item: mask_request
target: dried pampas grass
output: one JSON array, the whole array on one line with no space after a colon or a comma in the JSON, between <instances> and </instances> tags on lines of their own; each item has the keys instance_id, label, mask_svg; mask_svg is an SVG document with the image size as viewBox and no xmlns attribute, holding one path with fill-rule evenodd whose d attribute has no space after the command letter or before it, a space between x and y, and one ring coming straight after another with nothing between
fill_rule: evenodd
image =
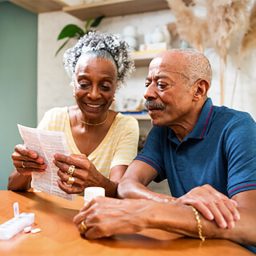
<instances>
[{"instance_id":1,"label":"dried pampas grass","mask_svg":"<svg viewBox=\"0 0 256 256\"><path fill-rule=\"evenodd\" d=\"M236 65L237 66L234 83L232 93L231 102L231 106L233 106L237 87L237 83L239 74L241 69L242 63L247 55L248 55L251 49L256 47L256 2L254 2L254 4L252 8L251 7L250 15L248 15L248 26L242 38L238 53L235 59Z\"/></svg>"},{"instance_id":2,"label":"dried pampas grass","mask_svg":"<svg viewBox=\"0 0 256 256\"><path fill-rule=\"evenodd\" d=\"M183 0L184 4L187 6L194 6L195 4L194 0Z\"/></svg>"},{"instance_id":3,"label":"dried pampas grass","mask_svg":"<svg viewBox=\"0 0 256 256\"><path fill-rule=\"evenodd\" d=\"M217 0L213 1L211 0L207 0L208 24L208 28L210 39L210 45L216 50L220 57L220 105L224 104L225 100L225 93L224 95L225 88L224 84L226 63L228 53L230 49L234 48L233 44L235 43L236 53L238 53L238 49L242 39L243 34L248 25L248 17L247 6L249 2L248 0Z\"/></svg>"},{"instance_id":4,"label":"dried pampas grass","mask_svg":"<svg viewBox=\"0 0 256 256\"><path fill-rule=\"evenodd\" d=\"M196 16L191 7L195 4L197 6L203 5L200 0L194 0L193 4L188 5L184 0L167 0L169 6L176 19L177 31L181 39L186 41L195 48L202 51L204 48L209 47L214 48L225 62L229 50L233 42L240 42L244 31L245 31L248 25L248 16L247 7L249 0L207 0L203 1L208 15L204 18ZM239 33L239 39L237 36Z\"/></svg>"},{"instance_id":5,"label":"dried pampas grass","mask_svg":"<svg viewBox=\"0 0 256 256\"><path fill-rule=\"evenodd\" d=\"M204 47L203 42L204 44L207 27L207 26L206 22L202 19L198 17L196 17L191 8L187 6L186 5L182 0L167 0L169 6L176 19L177 30L179 35L181 39L186 41L192 46L197 49L201 51L203 51Z\"/></svg>"},{"instance_id":6,"label":"dried pampas grass","mask_svg":"<svg viewBox=\"0 0 256 256\"><path fill-rule=\"evenodd\" d=\"M256 48L256 2L255 2L250 14L249 25L249 27L242 40L240 53L243 55L248 54L249 50L253 49L251 48Z\"/></svg>"},{"instance_id":7,"label":"dried pampas grass","mask_svg":"<svg viewBox=\"0 0 256 256\"><path fill-rule=\"evenodd\" d=\"M208 29L212 47L217 51L221 58L223 58L226 62L227 55L231 45L233 41L240 40L237 36L243 34L248 25L248 14L247 10L248 0L217 0L213 1L211 0L207 0L208 24Z\"/></svg>"},{"instance_id":8,"label":"dried pampas grass","mask_svg":"<svg viewBox=\"0 0 256 256\"><path fill-rule=\"evenodd\" d=\"M167 24L167 28L169 32L171 35L172 40L174 40L178 39L179 35L177 31L177 27L175 22L172 22Z\"/></svg>"}]
</instances>

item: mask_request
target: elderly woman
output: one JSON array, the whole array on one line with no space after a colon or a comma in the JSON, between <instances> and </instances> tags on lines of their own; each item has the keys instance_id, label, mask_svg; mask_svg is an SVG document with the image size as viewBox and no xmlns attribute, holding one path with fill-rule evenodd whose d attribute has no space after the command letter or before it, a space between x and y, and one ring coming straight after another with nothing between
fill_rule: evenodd
<instances>
[{"instance_id":1,"label":"elderly woman","mask_svg":"<svg viewBox=\"0 0 256 256\"><path fill-rule=\"evenodd\" d=\"M73 95L77 105L67 107L50 109L44 116L37 128L41 129L64 132L66 136L71 155L67 156L56 153L54 163L59 169L58 173L59 179L58 184L61 189L68 193L82 193L85 187L94 186L104 187L108 196L115 197L117 185L132 159L136 156L139 132L137 120L129 116L125 116L109 109L114 99L116 90L133 69L133 62L129 55L127 44L114 35L95 32L91 32L79 40L74 47L67 50L64 55L64 64L72 79ZM30 188L32 172L43 172L47 167L43 158L33 151L29 150L23 145L17 145L12 156L13 163L16 169L9 177L8 189L15 190L24 190Z\"/></svg>"}]
</instances>

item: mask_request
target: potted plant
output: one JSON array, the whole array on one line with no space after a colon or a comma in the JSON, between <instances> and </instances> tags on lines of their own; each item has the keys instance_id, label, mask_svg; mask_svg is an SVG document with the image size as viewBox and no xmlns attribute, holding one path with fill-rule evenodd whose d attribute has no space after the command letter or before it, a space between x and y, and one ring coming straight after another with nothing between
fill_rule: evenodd
<instances>
[{"instance_id":1,"label":"potted plant","mask_svg":"<svg viewBox=\"0 0 256 256\"><path fill-rule=\"evenodd\" d=\"M98 26L101 22L104 17L105 16L100 16L94 19L89 19L86 21L85 22L84 28L82 28L74 24L69 24L64 27L59 34L57 38L57 40L61 40L66 39L66 40L58 49L55 54L56 57L57 55L68 42L73 38L78 39L88 33L88 32L94 30L91 28L94 28Z\"/></svg>"}]
</instances>

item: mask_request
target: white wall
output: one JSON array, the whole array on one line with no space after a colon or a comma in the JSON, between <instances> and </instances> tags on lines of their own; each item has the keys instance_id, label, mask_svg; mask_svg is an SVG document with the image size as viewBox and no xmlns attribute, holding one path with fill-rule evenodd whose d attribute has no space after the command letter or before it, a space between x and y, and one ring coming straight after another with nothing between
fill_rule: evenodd
<instances>
[{"instance_id":1,"label":"white wall","mask_svg":"<svg viewBox=\"0 0 256 256\"><path fill-rule=\"evenodd\" d=\"M56 40L58 34L63 26L69 23L74 23L82 26L83 22L68 14L61 12L53 12L40 14L38 24L38 93L38 119L40 120L44 112L48 109L54 106L62 106L72 104L72 90L69 84L69 80L63 68L62 61L63 50L57 57L54 57L55 52L62 42ZM166 23L174 21L174 18L169 10L147 13L136 15L132 15L109 18L105 18L98 29L104 32L122 33L123 28L129 24L137 26L140 42L142 42L144 33L149 33L157 26L164 27ZM250 112L256 118L256 112L255 103L256 101L256 87L254 82L256 78L256 74L253 70L253 64L256 59L256 55L254 52L242 66L238 77L235 98L234 108ZM117 94L117 102L124 95L128 95L136 97L143 97L144 87L144 80L148 69L146 68L137 68L131 79L127 82L127 86L121 89ZM207 49L205 53L209 58L212 64L214 77L211 89L209 93L216 105L220 104L219 70L219 58L211 49ZM231 98L236 72L234 66L230 60L225 73L225 105L231 106Z\"/></svg>"}]
</instances>

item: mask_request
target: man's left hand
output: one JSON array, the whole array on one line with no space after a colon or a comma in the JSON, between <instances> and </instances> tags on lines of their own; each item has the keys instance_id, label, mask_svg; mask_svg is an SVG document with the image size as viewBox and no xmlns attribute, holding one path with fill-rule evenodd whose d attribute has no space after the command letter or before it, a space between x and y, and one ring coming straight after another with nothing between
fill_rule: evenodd
<instances>
[{"instance_id":1,"label":"man's left hand","mask_svg":"<svg viewBox=\"0 0 256 256\"><path fill-rule=\"evenodd\" d=\"M221 228L232 228L235 226L235 222L240 219L240 215L238 210L236 201L229 198L223 194L219 192L210 185L207 184L202 186L194 188L186 194L177 199L177 202L189 205L191 205L197 209L206 219L211 220L215 220L216 224Z\"/></svg>"}]
</instances>

